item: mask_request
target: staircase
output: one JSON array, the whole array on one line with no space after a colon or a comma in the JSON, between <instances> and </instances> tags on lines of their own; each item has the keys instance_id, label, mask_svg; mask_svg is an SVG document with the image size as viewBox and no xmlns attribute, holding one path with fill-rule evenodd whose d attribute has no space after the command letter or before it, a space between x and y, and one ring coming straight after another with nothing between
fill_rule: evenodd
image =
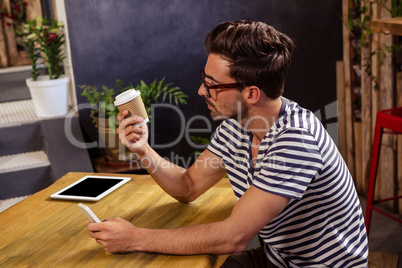
<instances>
[{"instance_id":1,"label":"staircase","mask_svg":"<svg viewBox=\"0 0 402 268\"><path fill-rule=\"evenodd\" d=\"M68 116L58 117L44 120L36 116L32 100L31 99L0 103L0 212L6 209L10 206L22 200L32 194L50 185L68 172L93 172L93 168L86 148L78 148L72 144L70 135L66 135L65 126L66 117L70 121L68 132L73 133L74 138L80 142L84 142L77 114L69 114Z\"/></svg>"}]
</instances>

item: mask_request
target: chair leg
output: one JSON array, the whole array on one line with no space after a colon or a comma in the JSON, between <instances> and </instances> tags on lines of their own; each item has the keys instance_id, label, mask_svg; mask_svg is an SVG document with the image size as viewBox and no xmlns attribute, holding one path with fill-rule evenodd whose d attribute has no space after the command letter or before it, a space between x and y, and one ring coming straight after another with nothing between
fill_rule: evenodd
<instances>
[{"instance_id":1,"label":"chair leg","mask_svg":"<svg viewBox=\"0 0 402 268\"><path fill-rule=\"evenodd\" d=\"M376 123L375 131L372 151L371 162L370 170L367 196L366 211L365 220L367 236L369 235L369 231L371 218L372 204L373 206L373 199L375 187L379 156L381 142L383 130L380 124Z\"/></svg>"}]
</instances>

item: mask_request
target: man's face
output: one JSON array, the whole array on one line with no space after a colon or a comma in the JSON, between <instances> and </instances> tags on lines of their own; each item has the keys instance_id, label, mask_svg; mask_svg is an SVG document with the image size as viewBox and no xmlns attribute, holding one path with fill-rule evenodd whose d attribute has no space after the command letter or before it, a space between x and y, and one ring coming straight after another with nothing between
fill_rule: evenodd
<instances>
[{"instance_id":1,"label":"man's face","mask_svg":"<svg viewBox=\"0 0 402 268\"><path fill-rule=\"evenodd\" d=\"M209 89L210 96L212 97L208 98L205 87L201 85L197 93L201 96L204 97L210 111L213 120L222 120L230 118L236 119L239 121L247 115L247 107L242 98L241 93L238 88L226 89ZM229 76L229 62L216 54L209 54L207 62L205 66L205 83L210 86L224 84L238 83L238 82Z\"/></svg>"}]
</instances>

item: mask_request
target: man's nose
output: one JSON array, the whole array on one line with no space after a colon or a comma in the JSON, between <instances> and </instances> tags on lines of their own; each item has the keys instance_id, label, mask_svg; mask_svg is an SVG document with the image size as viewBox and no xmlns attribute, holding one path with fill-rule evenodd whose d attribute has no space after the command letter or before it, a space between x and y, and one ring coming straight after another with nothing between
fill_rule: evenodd
<instances>
[{"instance_id":1,"label":"man's nose","mask_svg":"<svg viewBox=\"0 0 402 268\"><path fill-rule=\"evenodd\" d=\"M205 97L207 96L205 87L204 87L202 83L201 84L198 90L198 94L201 96Z\"/></svg>"}]
</instances>

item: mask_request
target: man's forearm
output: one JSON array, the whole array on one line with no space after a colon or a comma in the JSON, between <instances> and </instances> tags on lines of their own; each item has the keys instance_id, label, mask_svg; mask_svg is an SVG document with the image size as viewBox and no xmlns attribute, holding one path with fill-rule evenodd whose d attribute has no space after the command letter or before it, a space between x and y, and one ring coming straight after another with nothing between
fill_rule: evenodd
<instances>
[{"instance_id":1,"label":"man's forearm","mask_svg":"<svg viewBox=\"0 0 402 268\"><path fill-rule=\"evenodd\" d=\"M228 226L229 222L223 221L220 222L198 225L175 229L146 229L138 228L133 234L134 245L133 249L136 250L148 252L154 252L168 254L190 255L193 254L225 254L239 252L244 249L248 242L241 236L241 232L233 232L233 226Z\"/></svg>"},{"instance_id":2,"label":"man's forearm","mask_svg":"<svg viewBox=\"0 0 402 268\"><path fill-rule=\"evenodd\" d=\"M190 179L187 173L186 169L178 166L170 162L158 155L149 145L144 154L139 156L141 162L144 167L147 171L164 191L181 202L187 202L191 201L186 197L191 191L191 184Z\"/></svg>"}]
</instances>

